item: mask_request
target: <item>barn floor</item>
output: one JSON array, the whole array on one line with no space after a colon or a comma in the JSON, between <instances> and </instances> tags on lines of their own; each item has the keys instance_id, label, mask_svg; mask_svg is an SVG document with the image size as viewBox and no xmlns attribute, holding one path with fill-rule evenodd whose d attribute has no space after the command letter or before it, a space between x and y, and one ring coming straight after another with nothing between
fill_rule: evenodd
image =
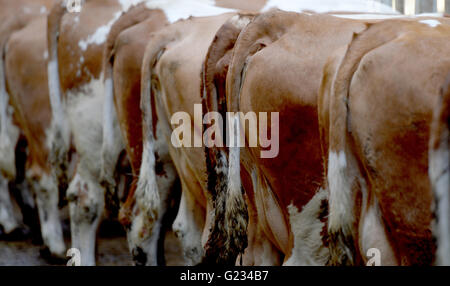
<instances>
[{"instance_id":1,"label":"barn floor","mask_svg":"<svg viewBox=\"0 0 450 286\"><path fill-rule=\"evenodd\" d=\"M97 237L97 266L130 266L134 265L128 246L125 232L118 222L105 219L100 225ZM51 266L53 265L39 255L42 245L33 244L31 238L19 241L3 240L0 237L0 266ZM180 266L184 265L181 248L179 241L171 231L166 234L165 247L165 252L166 264L169 266ZM70 248L70 222L68 204L60 209L60 217L65 240L66 248ZM13 200L14 209L16 216L22 220L22 216L19 205ZM34 223L38 223L37 212L34 214L28 214L35 219ZM65 266L70 257L67 257L67 261L62 261L60 265ZM12 197L15 197L13 192Z\"/></svg>"},{"instance_id":2,"label":"barn floor","mask_svg":"<svg viewBox=\"0 0 450 286\"><path fill-rule=\"evenodd\" d=\"M0 241L0 266L49 266L50 264L40 257L39 251L41 246L32 244L31 240L26 240L24 241L16 241L12 242L6 241ZM98 248L97 265L102 266L128 266L133 265L133 261L128 249L126 238L123 235L118 237L100 237L98 241ZM168 266L172 266L183 265L183 261L180 255L181 251L178 241L172 233L168 233L165 244L166 252L166 260ZM66 241L66 245L69 245L69 241Z\"/></svg>"}]
</instances>

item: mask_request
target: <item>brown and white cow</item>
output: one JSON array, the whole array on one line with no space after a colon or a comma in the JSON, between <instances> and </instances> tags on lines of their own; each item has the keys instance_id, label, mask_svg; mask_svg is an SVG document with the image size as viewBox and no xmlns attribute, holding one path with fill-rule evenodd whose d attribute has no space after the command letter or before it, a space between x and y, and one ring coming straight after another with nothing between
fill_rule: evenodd
<instances>
[{"instance_id":1,"label":"brown and white cow","mask_svg":"<svg viewBox=\"0 0 450 286\"><path fill-rule=\"evenodd\" d=\"M103 103L105 91L102 70L102 57L106 39L111 27L124 11L128 10L131 5L141 1L130 0L124 1L114 0L82 1L81 12L68 13L63 1L54 6L48 18L48 43L49 53L48 74L52 112L52 134L51 143L52 147L50 157L55 175L59 180L60 187L64 187L67 178L66 173L68 162L68 153L71 145L73 145L78 157L76 173L67 190L67 198L69 202L71 224L72 246L80 250L82 265L95 265L95 245L97 228L104 211L105 201L105 195L104 188L100 185L101 165L102 158L101 154L103 135Z\"/></svg>"},{"instance_id":2,"label":"brown and white cow","mask_svg":"<svg viewBox=\"0 0 450 286\"><path fill-rule=\"evenodd\" d=\"M120 17L112 27L108 37L104 55L104 68L106 91L104 106L105 114L111 114L104 117L104 133L102 149L102 176L103 184L109 192L114 192L115 188L114 174L106 172L114 171L108 164L114 165L120 153L124 147L131 164L133 181L127 196L128 198L120 213L119 219L127 231L130 250L137 265L157 265L164 264L163 246L159 244L164 231L162 219L168 206L161 206L161 211L154 227L146 227L145 220L146 213L129 213L123 210L132 210L133 206L129 206L130 202L134 203L134 195L137 185L142 155L142 119L139 105L140 91L141 66L146 45L153 32L168 24L167 18L162 10L149 8L143 3L132 8ZM171 196L170 191L176 179L174 170L170 160L166 164L160 163L163 158L162 149L159 154L158 163L160 167L158 182L161 188L167 189L162 195L164 201ZM116 112L118 117L113 116ZM136 221L142 222L138 225Z\"/></svg>"},{"instance_id":3,"label":"brown and white cow","mask_svg":"<svg viewBox=\"0 0 450 286\"><path fill-rule=\"evenodd\" d=\"M431 129L429 159L429 173L433 190L435 202L435 213L436 217L435 234L437 241L437 245L436 264L450 266L450 213L449 209L450 203L449 163L450 161L449 152L450 108L450 73L446 82L442 88L440 98L435 106L433 116L433 121Z\"/></svg>"},{"instance_id":4,"label":"brown and white cow","mask_svg":"<svg viewBox=\"0 0 450 286\"><path fill-rule=\"evenodd\" d=\"M360 33L356 34L346 51L332 58L325 69L319 104L320 123L329 193L329 222L328 229L330 237L331 264L358 264L367 262L366 254L375 249L383 265L428 265L433 262L435 246L432 239L431 227L432 215L432 193L428 168L428 146L433 109L450 68L450 28L448 19L441 18L429 19L423 18L412 21L389 20L370 25ZM430 169L431 178L436 179L435 169ZM432 163L430 167L440 167Z\"/></svg>"},{"instance_id":5,"label":"brown and white cow","mask_svg":"<svg viewBox=\"0 0 450 286\"><path fill-rule=\"evenodd\" d=\"M28 144L29 153L26 174L27 180L32 184L32 188L35 194L41 225L41 233L44 243L51 253L60 257L64 257L66 249L64 244L58 206L59 195L56 181L51 177L50 166L48 162L47 136L46 132L50 125L51 117L47 82L46 63L47 57L46 34L47 19L45 14L32 21L23 29L14 33L8 42L8 51L5 58L6 68L6 77L19 127L23 131Z\"/></svg>"},{"instance_id":6,"label":"brown and white cow","mask_svg":"<svg viewBox=\"0 0 450 286\"><path fill-rule=\"evenodd\" d=\"M215 112L223 118L226 118L226 101L225 86L226 76L232 56L234 46L238 37L242 30L257 15L253 14L241 14L228 20L222 26L217 32L215 37L209 48L203 65L201 86L202 98L202 106L203 112ZM214 211L214 223L212 223L208 240L205 246L205 256L202 262L203 264L216 263L222 263L230 255L223 248L227 237L226 228L221 222L225 220L223 212L225 208L225 201L222 190L222 184L228 180L227 173L227 148L220 148L217 146L205 146L207 181L207 188L210 193L209 197ZM226 138L226 134L224 130L220 130L220 134L216 134L217 138ZM203 125L205 131L211 123L204 122Z\"/></svg>"},{"instance_id":7,"label":"brown and white cow","mask_svg":"<svg viewBox=\"0 0 450 286\"><path fill-rule=\"evenodd\" d=\"M16 177L15 151L18 137L18 133L11 124L11 112L8 101L12 103L16 123L20 129L29 150L26 166L26 181L32 184L32 188L36 196L36 200L39 213L42 237L46 246L54 256L62 257L65 250L60 223L58 219L58 192L53 192L53 181L48 172L45 149L45 118L46 110L40 110L40 103L48 94L47 88L42 88L42 84L46 84L46 75L45 68L41 70L46 60L46 15L54 1L50 0L40 1L4 1L0 3L2 9L0 29L0 44L1 50L0 59L0 83L2 124L0 137L2 170L10 180ZM28 189L27 184L21 184L20 192L27 207L34 208L34 201L31 196L25 196ZM2 178L2 204L1 209L2 219L9 209L4 203L4 191L9 191ZM24 96L28 96L25 110L19 108ZM30 51L30 47L36 48ZM11 230L6 228L6 232ZM30 123L34 121L34 125Z\"/></svg>"}]
</instances>

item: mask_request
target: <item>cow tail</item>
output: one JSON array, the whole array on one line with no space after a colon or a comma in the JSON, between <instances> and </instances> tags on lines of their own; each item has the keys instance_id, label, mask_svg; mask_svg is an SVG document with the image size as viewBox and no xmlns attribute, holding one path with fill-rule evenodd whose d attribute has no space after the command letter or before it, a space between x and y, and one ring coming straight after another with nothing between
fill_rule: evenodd
<instances>
[{"instance_id":1,"label":"cow tail","mask_svg":"<svg viewBox=\"0 0 450 286\"><path fill-rule=\"evenodd\" d=\"M106 201L109 210L113 211L112 215L115 216L119 208L119 203L117 195L115 193L116 181L114 175L120 154L124 148L124 144L119 129L117 114L114 105L114 84L113 69L115 54L115 46L117 38L121 32L145 20L149 15L150 10L146 8L144 4L131 7L127 12L123 13L117 21L115 21L109 32L106 43L103 55L103 69L105 92L103 120L103 131L101 167L100 181L106 192Z\"/></svg>"},{"instance_id":2,"label":"cow tail","mask_svg":"<svg viewBox=\"0 0 450 286\"><path fill-rule=\"evenodd\" d=\"M47 64L49 92L52 115L52 120L50 132L48 138L49 158L49 162L52 167L52 174L58 181L58 187L60 191L65 190L68 184L67 170L69 158L70 140L70 133L68 120L66 116L65 103L62 94L62 89L60 83L58 64L58 43L61 21L66 11L65 0L55 3L47 17L47 32L48 54L48 66Z\"/></svg>"},{"instance_id":3,"label":"cow tail","mask_svg":"<svg viewBox=\"0 0 450 286\"><path fill-rule=\"evenodd\" d=\"M395 24L384 25L384 33L379 33L380 28L368 23L366 29L359 33L355 33L337 69L330 93L329 136L328 164L327 169L328 186L330 194L329 199L330 216L329 217L328 229L330 238L330 248L331 258L328 264L335 265L351 265L355 263L357 253L355 243L355 235L352 230L355 217L352 213L344 211L341 206L348 206L349 210L353 204L353 193L352 188L354 179L349 171L349 164L351 163L352 155L351 151L347 148L346 141L350 117L348 113L348 98L351 81L362 59L366 54L390 41L396 37Z\"/></svg>"},{"instance_id":4,"label":"cow tail","mask_svg":"<svg viewBox=\"0 0 450 286\"><path fill-rule=\"evenodd\" d=\"M203 113L212 112L218 112L222 118L226 118L226 114L227 108L226 103L225 84L226 76L232 53L235 43L242 29L253 19L254 15L248 14L240 14L233 17L224 24L218 31L212 43L209 48L203 67L202 74L201 89L203 93L202 99ZM226 205L227 183L229 179L228 158L228 149L216 146L205 146L208 190L213 201L214 217L206 247L205 255L203 263L214 263L226 265L235 265L237 254L228 252L227 242L228 232L227 232L225 216ZM226 127L221 131L221 139L227 137ZM210 127L204 122L204 130Z\"/></svg>"},{"instance_id":5,"label":"cow tail","mask_svg":"<svg viewBox=\"0 0 450 286\"><path fill-rule=\"evenodd\" d=\"M145 52L141 72L141 99L140 103L142 114L143 149L142 160L137 188L135 194L135 200L139 205L140 210L148 213L148 217L155 221L159 218L160 212L161 201L156 178L157 178L155 167L156 163L155 148L155 142L152 107L152 100L154 90L152 86L152 71L156 64L159 58L164 52L166 43L164 40L160 41L154 41L150 40Z\"/></svg>"},{"instance_id":6,"label":"cow tail","mask_svg":"<svg viewBox=\"0 0 450 286\"><path fill-rule=\"evenodd\" d=\"M429 173L435 200L435 207L434 211L435 215L434 235L437 242L436 264L450 266L450 174L450 135L450 75L442 90L441 96L434 110L433 120L431 128L431 132L429 158Z\"/></svg>"},{"instance_id":7,"label":"cow tail","mask_svg":"<svg viewBox=\"0 0 450 286\"><path fill-rule=\"evenodd\" d=\"M103 136L101 154L101 162L100 183L105 189L105 196L107 209L111 211L111 215L114 217L117 213L119 206L118 198L115 193L116 182L114 176L114 174L120 153L123 148L123 143L121 139L121 135L117 133L118 124L117 115L114 106L114 94L113 85L114 87L112 72L112 62L108 61L108 63L104 63L104 78L105 94L103 110Z\"/></svg>"}]
</instances>

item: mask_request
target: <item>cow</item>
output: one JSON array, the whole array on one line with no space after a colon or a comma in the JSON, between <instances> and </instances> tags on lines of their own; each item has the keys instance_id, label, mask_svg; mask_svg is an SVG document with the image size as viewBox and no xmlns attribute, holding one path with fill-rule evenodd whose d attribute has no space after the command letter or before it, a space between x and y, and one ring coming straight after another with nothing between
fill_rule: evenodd
<instances>
[{"instance_id":1,"label":"cow","mask_svg":"<svg viewBox=\"0 0 450 286\"><path fill-rule=\"evenodd\" d=\"M62 257L64 248L61 232L58 232L58 227L51 229L54 222L49 219L45 219L41 212L46 211L50 219L58 212L58 206L54 207L51 202L45 202L45 189L51 181L51 177L35 177L27 176L42 162L36 163L36 150L30 150L34 143L25 129L18 110L9 106L9 103L15 103L17 99L17 94L24 91L19 89L24 87L23 82L21 86L16 85L21 80L31 81L31 74L21 77L26 67L20 72L14 64L15 49L19 42L29 36L26 31L38 19L45 19L47 13L54 1L50 0L41 0L37 1L2 1L2 7L0 33L0 57L1 133L0 137L1 153L0 157L2 173L7 177L1 176L1 199L2 219L8 218L12 206L7 202L9 198L7 180L19 185L14 187L19 193L23 215L23 222L28 224L30 220L30 215L34 215L35 202L32 195L29 191L29 183L34 185L33 190L36 195L37 206L41 215L41 233L47 248L58 257ZM22 222L12 219L9 224L1 222L6 233L10 233L15 229L22 229ZM24 147L27 143L32 155L27 158ZM27 161L27 175L24 174L25 160ZM45 38L45 31L41 30L39 35ZM15 123L11 122L13 113ZM44 56L43 51L38 57ZM37 78L33 83L40 82ZM33 165L32 171L28 168Z\"/></svg>"},{"instance_id":2,"label":"cow","mask_svg":"<svg viewBox=\"0 0 450 286\"><path fill-rule=\"evenodd\" d=\"M202 112L218 112L222 118L226 118L226 108L225 81L228 68L236 41L241 32L253 19L257 15L253 14L239 14L239 22L233 18L229 20L218 30L214 39L209 48L204 61L201 77L202 107ZM205 152L207 179L207 188L210 193L210 203L213 207L215 216L214 221L224 220L221 210L225 208L223 196L219 195L221 182L225 182L228 180L226 171L222 172L223 168L227 168L226 161L220 160L227 155L227 148L220 149L215 146L205 147ZM223 249L227 235L225 231L225 227L219 223L212 223L208 240L205 246L205 256L201 264L222 263L221 259L229 255ZM223 129L221 133L222 138L226 138L226 134ZM204 122L203 129L205 130L210 126Z\"/></svg>"},{"instance_id":3,"label":"cow","mask_svg":"<svg viewBox=\"0 0 450 286\"><path fill-rule=\"evenodd\" d=\"M41 226L41 233L44 243L48 247L49 253L63 259L66 250L62 234L62 227L59 218L58 200L59 196L56 181L52 177L47 159L48 151L46 144L46 132L50 125L50 109L48 93L46 66L46 13L40 17L32 21L23 29L14 33L8 42L8 51L5 58L6 68L6 76L15 113L20 127L23 131L27 142L29 151L26 175L27 179L32 185L32 189L36 195L36 200ZM32 46L32 51L28 48Z\"/></svg>"},{"instance_id":4,"label":"cow","mask_svg":"<svg viewBox=\"0 0 450 286\"><path fill-rule=\"evenodd\" d=\"M428 147L433 109L450 68L449 33L448 18L419 18L407 21L389 20L369 25L361 32L356 34L346 50L331 57L324 72L319 101L319 118L329 198L328 232L330 237L331 265L367 264L367 253L378 253L379 263L383 265L429 265L433 263L435 250L431 229L432 184L430 179L437 179L436 167L443 166L431 163L429 176Z\"/></svg>"},{"instance_id":5,"label":"cow","mask_svg":"<svg viewBox=\"0 0 450 286\"><path fill-rule=\"evenodd\" d=\"M450 190L449 179L449 142L450 102L450 73L446 81L441 90L441 96L434 108L429 148L429 173L435 201L434 210L436 217L435 228L434 232L437 243L436 264L450 266L450 247L449 206L450 202L449 195Z\"/></svg>"},{"instance_id":6,"label":"cow","mask_svg":"<svg viewBox=\"0 0 450 286\"><path fill-rule=\"evenodd\" d=\"M107 192L115 192L115 185L114 174L108 173L114 170L106 165L115 165L120 152L125 149L132 168L133 183L128 191L128 197L134 197L142 158L142 134L141 115L139 106L140 90L141 66L145 47L150 37L151 33L168 24L167 19L163 11L156 9L148 9L143 2L122 15L112 27L107 39L104 53L103 68L105 85L108 86L104 102L105 114L103 123L104 127L102 150L102 180ZM160 238L164 235L164 224L162 220L167 206L163 206L156 226L145 231L146 223L139 225L140 229L136 229L138 224L132 225L132 221L146 222L143 217L147 213L139 213L140 218L134 220L132 213L120 212L119 220L127 231L130 250L136 265L164 265L164 247L160 245L164 240ZM175 188L176 180L174 176L175 172L169 164L163 164L165 177L159 177L159 184L165 184L169 190L164 195L170 198L170 188ZM127 200L121 210L130 209L127 205L132 200ZM142 249L146 250L151 249L152 257L148 256ZM111 114L117 114L117 118L113 118ZM136 243L138 239L142 239L142 243Z\"/></svg>"},{"instance_id":7,"label":"cow","mask_svg":"<svg viewBox=\"0 0 450 286\"><path fill-rule=\"evenodd\" d=\"M78 156L75 175L70 181L66 194L70 209L72 246L81 250L81 265L95 265L95 239L98 226L104 212L105 200L104 188L100 185L101 165L101 153L103 134L103 100L105 92L102 70L102 57L106 39L111 27L124 11L140 1L134 0L125 1L111 0L91 1L82 1L81 12L69 12L63 1L54 5L48 17L48 81L52 114L52 124L50 138L51 149L49 155L52 166L52 171L57 178L59 187L63 189L67 186L67 173L69 152L72 146Z\"/></svg>"}]
</instances>

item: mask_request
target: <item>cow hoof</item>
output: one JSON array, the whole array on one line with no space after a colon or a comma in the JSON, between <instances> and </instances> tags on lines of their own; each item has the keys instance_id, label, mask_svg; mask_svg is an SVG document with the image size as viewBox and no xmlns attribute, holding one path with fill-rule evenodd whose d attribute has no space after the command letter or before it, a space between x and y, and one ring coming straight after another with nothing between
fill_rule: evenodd
<instances>
[{"instance_id":1,"label":"cow hoof","mask_svg":"<svg viewBox=\"0 0 450 286\"><path fill-rule=\"evenodd\" d=\"M49 248L45 246L43 246L40 250L40 256L48 263L52 265L65 265L68 260L67 258L61 255L54 254L50 252Z\"/></svg>"},{"instance_id":2,"label":"cow hoof","mask_svg":"<svg viewBox=\"0 0 450 286\"><path fill-rule=\"evenodd\" d=\"M5 234L3 227L0 226L0 240L7 241L22 241L28 239L30 236L30 230L26 227L19 227L15 229L11 232L7 234L6 232Z\"/></svg>"},{"instance_id":3,"label":"cow hoof","mask_svg":"<svg viewBox=\"0 0 450 286\"><path fill-rule=\"evenodd\" d=\"M132 252L133 260L134 261L136 266L145 266L147 261L147 257L142 248L138 247L134 248L133 248Z\"/></svg>"}]
</instances>

